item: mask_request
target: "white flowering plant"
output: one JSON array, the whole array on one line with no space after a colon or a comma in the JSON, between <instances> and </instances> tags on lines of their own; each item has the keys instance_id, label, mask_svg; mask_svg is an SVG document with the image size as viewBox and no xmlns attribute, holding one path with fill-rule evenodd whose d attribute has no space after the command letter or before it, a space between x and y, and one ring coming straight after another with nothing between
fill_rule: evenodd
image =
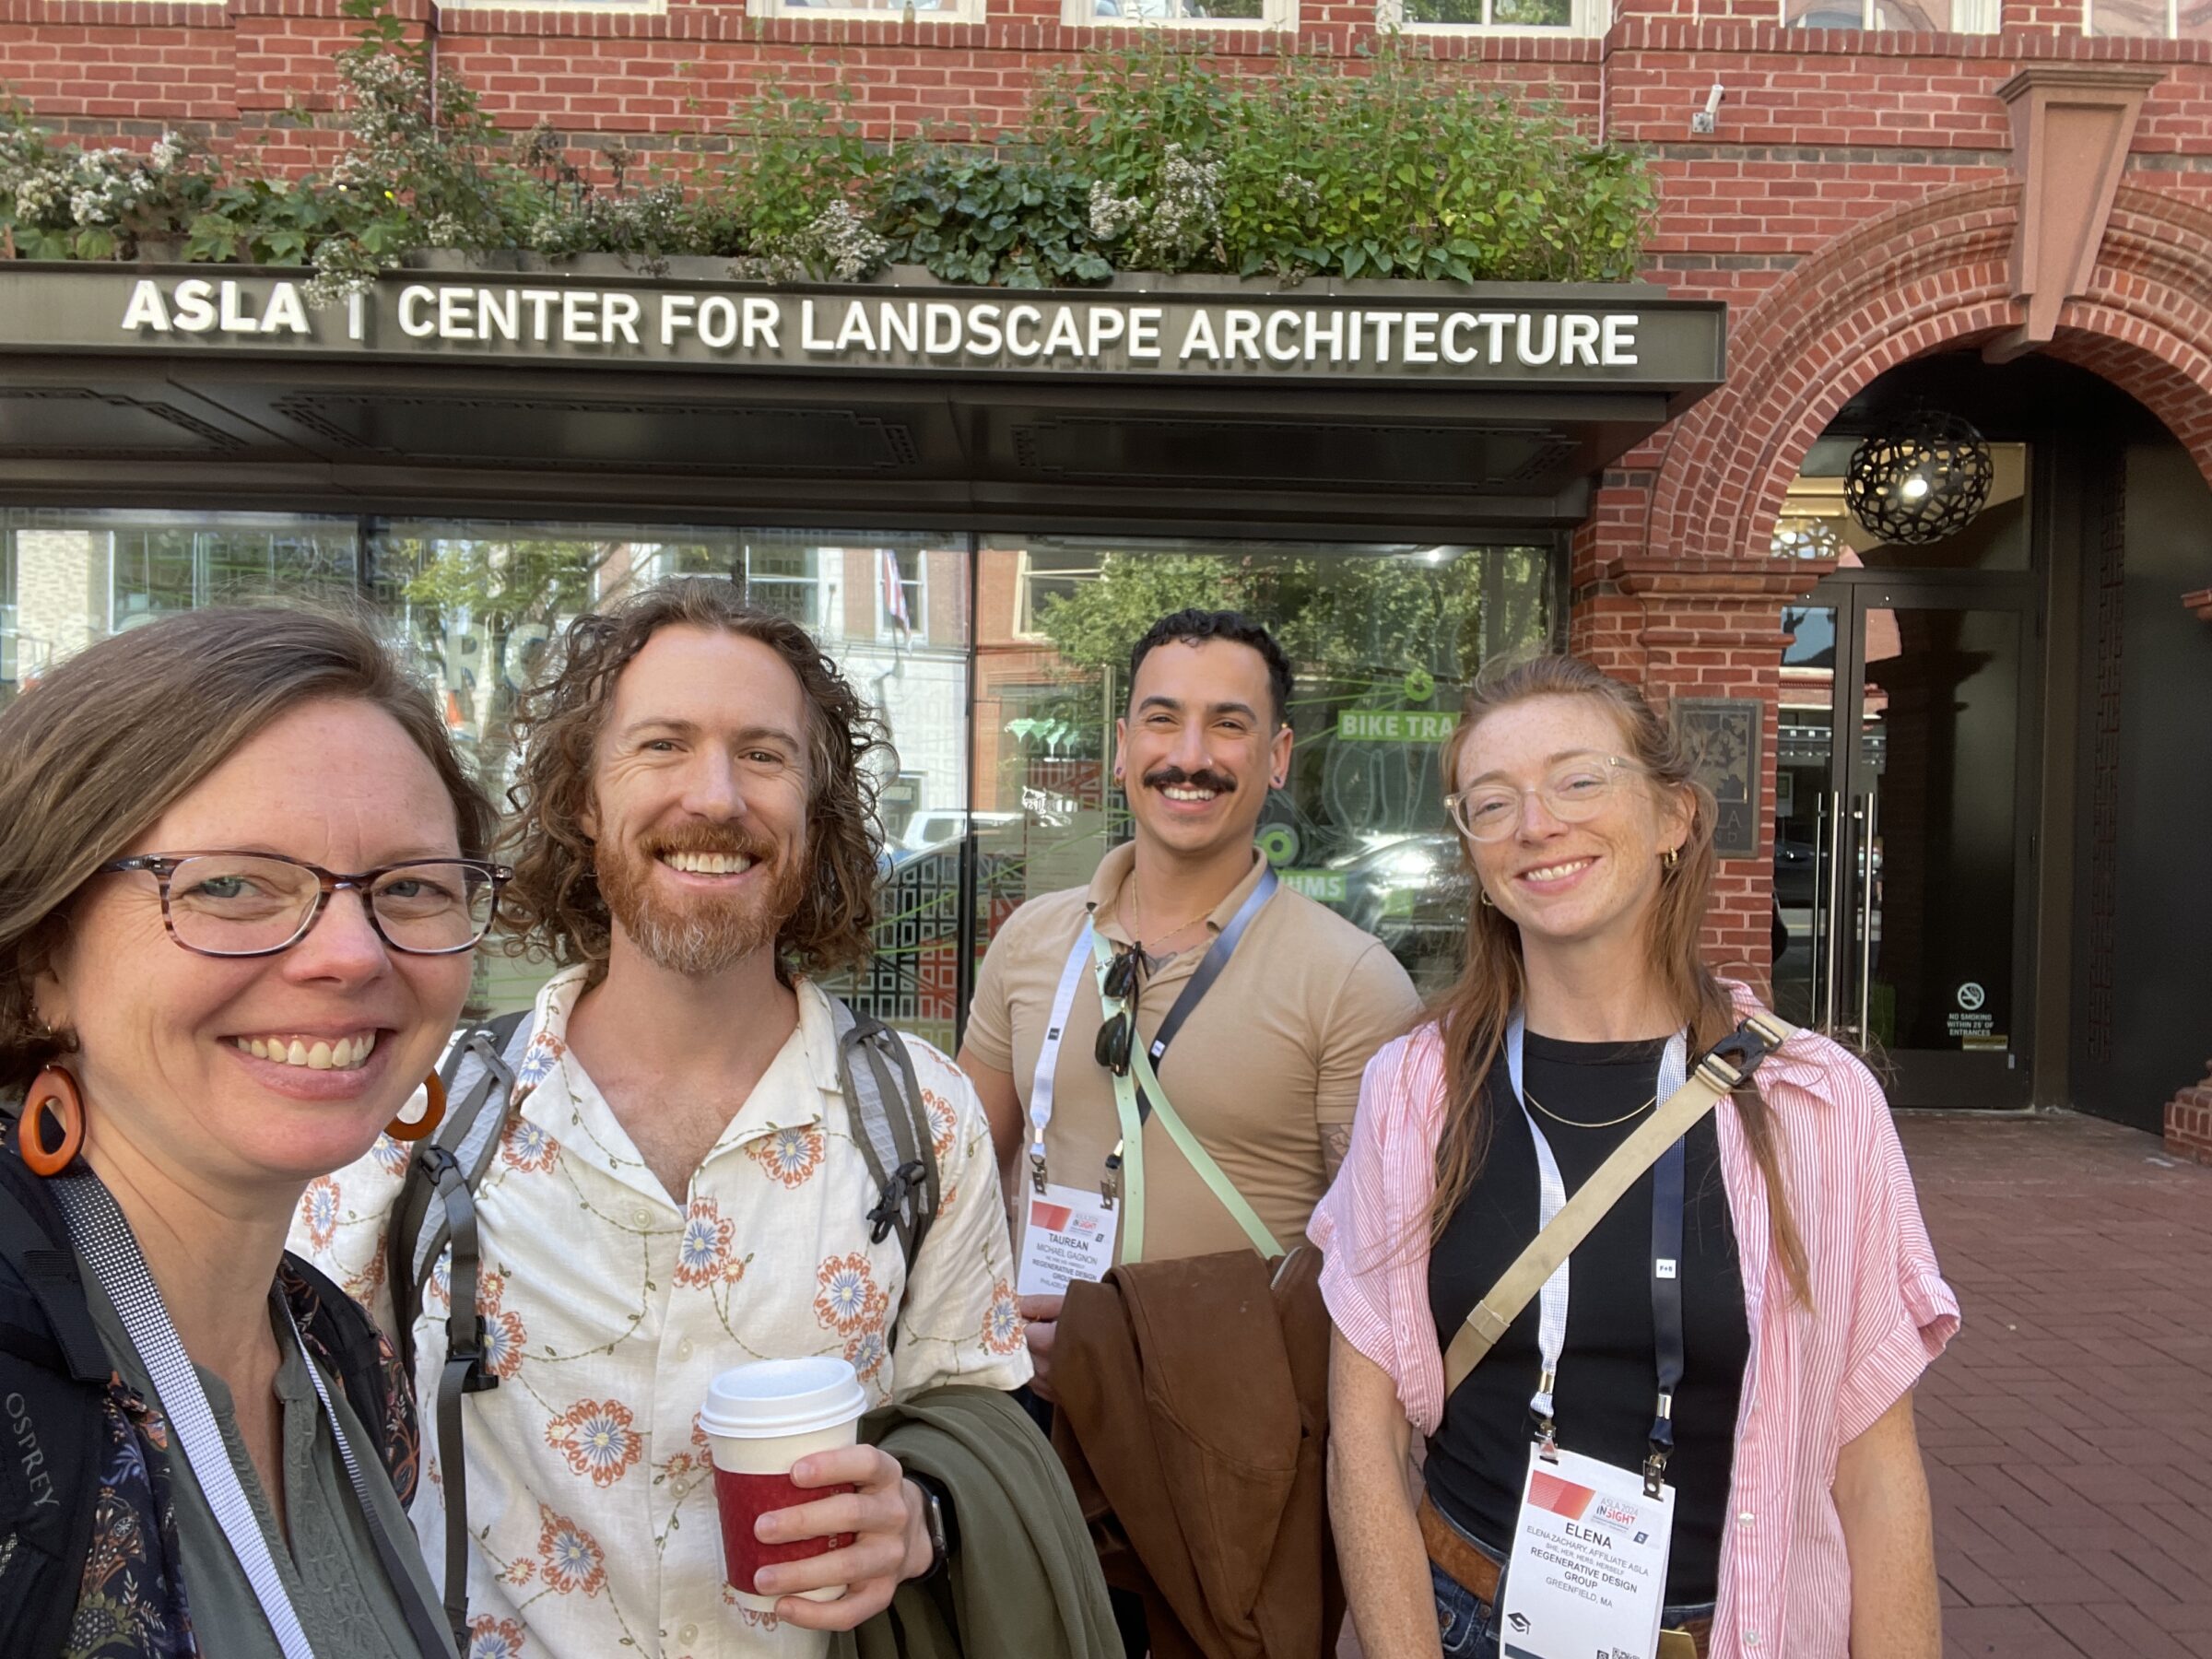
<instances>
[{"instance_id":1,"label":"white flowering plant","mask_svg":"<svg viewBox=\"0 0 2212 1659\"><path fill-rule=\"evenodd\" d=\"M635 263L646 275L665 275L669 255L703 252L701 219L690 212L682 186L655 177L640 185L629 177L639 159L638 152L619 136L599 144L594 158L606 171L607 182L603 187L589 167L573 159L568 140L542 119L523 143L522 159L527 179L510 177L502 209L507 223L520 232L519 241L529 251L551 257L584 253L613 253Z\"/></svg>"},{"instance_id":2,"label":"white flowering plant","mask_svg":"<svg viewBox=\"0 0 2212 1659\"><path fill-rule=\"evenodd\" d=\"M1013 287L1095 285L1119 271L1474 281L1620 280L1635 276L1655 206L1655 182L1643 159L1621 146L1591 143L1545 104L1473 84L1418 44L1386 33L1356 62L1287 51L1264 72L1225 68L1204 40L1170 37L1098 52L1041 80L1018 134L944 133L900 148L879 141L856 116L853 83L831 64L818 98L764 91L724 132L661 135L655 153L605 135L562 135L545 123L520 140L501 131L385 0L341 0L358 40L337 57L344 150L327 171L304 176L228 176L201 143L171 134L145 151L64 145L18 110L0 110L0 257L146 258L174 239L187 260L312 266L311 303L340 301L420 250L571 255L611 253L657 276L674 255L714 255L744 278L864 280L892 261L920 264L946 281Z\"/></svg>"},{"instance_id":3,"label":"white flowering plant","mask_svg":"<svg viewBox=\"0 0 2212 1659\"><path fill-rule=\"evenodd\" d=\"M504 138L479 110L474 89L437 63L424 41L411 37L386 0L343 0L343 12L360 25L354 44L336 55L345 147L330 171L296 179L255 178L220 184L209 192L191 227L183 253L188 259L313 266L305 297L312 305L331 305L366 288L409 253L421 248L481 249L509 246L511 240L501 210Z\"/></svg>"},{"instance_id":4,"label":"white flowering plant","mask_svg":"<svg viewBox=\"0 0 2212 1659\"><path fill-rule=\"evenodd\" d=\"M88 148L74 144L59 147L21 109L0 109L0 254L47 259L101 259L136 257L147 242L181 237L212 194L219 174L203 141L170 132L144 151L121 147Z\"/></svg>"}]
</instances>

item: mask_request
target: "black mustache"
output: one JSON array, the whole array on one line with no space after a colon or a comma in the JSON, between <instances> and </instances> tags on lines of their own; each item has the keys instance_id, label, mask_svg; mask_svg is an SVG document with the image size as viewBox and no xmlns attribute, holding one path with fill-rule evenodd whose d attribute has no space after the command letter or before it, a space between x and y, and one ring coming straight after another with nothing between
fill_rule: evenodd
<instances>
[{"instance_id":1,"label":"black mustache","mask_svg":"<svg viewBox=\"0 0 2212 1659\"><path fill-rule=\"evenodd\" d=\"M1150 788L1184 787L1202 788L1224 794L1233 793L1238 785L1232 778L1208 769L1188 773L1179 767L1163 767L1146 773L1141 782Z\"/></svg>"}]
</instances>

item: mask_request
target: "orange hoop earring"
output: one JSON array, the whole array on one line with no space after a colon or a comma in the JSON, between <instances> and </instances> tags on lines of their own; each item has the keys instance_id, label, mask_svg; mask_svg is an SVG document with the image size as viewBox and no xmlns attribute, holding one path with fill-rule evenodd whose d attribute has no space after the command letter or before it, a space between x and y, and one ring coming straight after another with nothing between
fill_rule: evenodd
<instances>
[{"instance_id":1,"label":"orange hoop earring","mask_svg":"<svg viewBox=\"0 0 2212 1659\"><path fill-rule=\"evenodd\" d=\"M427 1104L422 1117L410 1123L396 1116L386 1124L385 1133L394 1142L409 1143L425 1138L435 1131L444 1116L447 1103L446 1090L441 1077L434 1072L425 1078Z\"/></svg>"},{"instance_id":2,"label":"orange hoop earring","mask_svg":"<svg viewBox=\"0 0 2212 1659\"><path fill-rule=\"evenodd\" d=\"M24 1111L18 1132L18 1151L24 1164L40 1177L52 1177L63 1171L78 1155L84 1137L84 1112L81 1094L73 1075L59 1066L50 1066L38 1073L26 1094ZM45 1146L43 1115L51 1110L62 1131L60 1147L51 1150Z\"/></svg>"}]
</instances>

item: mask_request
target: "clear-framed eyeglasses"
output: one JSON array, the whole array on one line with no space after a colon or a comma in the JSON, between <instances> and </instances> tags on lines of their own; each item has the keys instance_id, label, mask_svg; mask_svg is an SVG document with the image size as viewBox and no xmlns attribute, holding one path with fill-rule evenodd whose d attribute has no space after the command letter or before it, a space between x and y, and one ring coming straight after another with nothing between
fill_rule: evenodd
<instances>
[{"instance_id":1,"label":"clear-framed eyeglasses","mask_svg":"<svg viewBox=\"0 0 2212 1659\"><path fill-rule=\"evenodd\" d=\"M1525 794L1535 793L1552 817L1565 822L1582 822L1597 816L1625 780L1644 776L1644 768L1622 757L1592 754L1574 757L1557 764L1533 792L1500 782L1484 782L1445 797L1447 810L1461 832L1477 842L1493 842L1512 836L1522 820Z\"/></svg>"},{"instance_id":2,"label":"clear-framed eyeglasses","mask_svg":"<svg viewBox=\"0 0 2212 1659\"><path fill-rule=\"evenodd\" d=\"M100 874L148 873L159 884L165 926L176 945L198 954L235 959L280 953L308 935L335 892L348 888L359 895L373 930L392 950L413 955L449 955L471 950L487 935L496 913L499 892L513 872L505 865L476 859L414 859L356 874L338 873L277 853L210 852L129 856L100 866Z\"/></svg>"}]
</instances>

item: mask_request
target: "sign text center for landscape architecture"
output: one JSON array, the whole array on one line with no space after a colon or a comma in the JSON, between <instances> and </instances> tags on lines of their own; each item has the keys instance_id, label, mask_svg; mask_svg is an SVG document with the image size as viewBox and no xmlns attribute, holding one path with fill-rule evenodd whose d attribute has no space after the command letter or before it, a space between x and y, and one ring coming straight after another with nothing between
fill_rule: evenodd
<instances>
[{"instance_id":1,"label":"sign text center for landscape architecture","mask_svg":"<svg viewBox=\"0 0 2212 1659\"><path fill-rule=\"evenodd\" d=\"M1401 294L1335 291L1327 283L1249 298L1179 288L1072 294L871 284L814 291L696 282L590 283L559 276L396 275L339 306L311 308L301 276L208 267L151 271L42 268L0 279L0 348L220 349L327 355L832 370L1015 371L1364 378L1624 386L1717 379L1722 371L1720 308L1670 300L1648 288L1547 290L1543 288L1411 288Z\"/></svg>"}]
</instances>

